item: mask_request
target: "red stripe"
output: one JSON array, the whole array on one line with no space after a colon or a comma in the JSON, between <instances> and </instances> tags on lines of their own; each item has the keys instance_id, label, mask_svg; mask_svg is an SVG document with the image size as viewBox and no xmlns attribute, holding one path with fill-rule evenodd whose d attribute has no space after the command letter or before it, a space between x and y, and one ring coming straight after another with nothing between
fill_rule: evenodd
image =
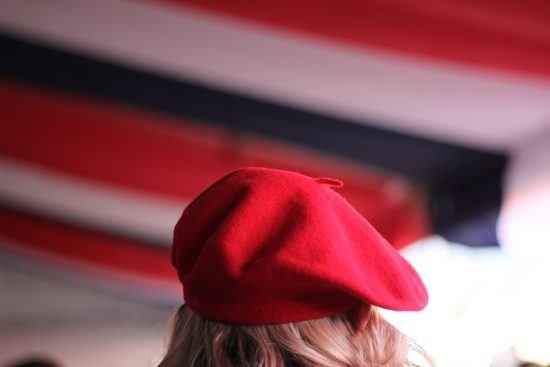
<instances>
[{"instance_id":1,"label":"red stripe","mask_svg":"<svg viewBox=\"0 0 550 367\"><path fill-rule=\"evenodd\" d=\"M333 176L346 182L340 192L394 245L401 247L427 234L429 227L424 194L403 193L394 195L386 190L389 181L398 181L407 191L411 187L403 180L389 179L363 169L353 169L336 161L332 163L323 156L316 156L269 143L262 139L252 138L154 114L148 111L141 111L39 89L20 86L0 81L0 98L3 104L0 121L0 154L31 163L42 165L71 174L133 190L137 190L184 200L195 197L209 184L231 170L245 166L262 166L295 170L316 177Z\"/></svg>"},{"instance_id":2,"label":"red stripe","mask_svg":"<svg viewBox=\"0 0 550 367\"><path fill-rule=\"evenodd\" d=\"M142 113L138 111L115 107L109 104L85 102L68 95L61 95L2 83L0 87L0 98L3 102L0 142L0 153L40 164L74 174L123 186L185 199L199 191L203 187L205 177L213 179L236 163L226 148L231 137L202 128L198 129L190 125L184 126L169 118Z\"/></svg>"},{"instance_id":3,"label":"red stripe","mask_svg":"<svg viewBox=\"0 0 550 367\"><path fill-rule=\"evenodd\" d=\"M27 253L34 253L39 257L44 254L47 258L58 258L75 266L84 266L88 270L97 273L122 274L121 278L130 279L134 278L178 284L176 273L171 267L170 253L168 249L157 248L140 245L132 242L116 239L97 233L81 230L53 222L22 215L0 207L0 233L3 238L10 240Z\"/></svg>"},{"instance_id":4,"label":"red stripe","mask_svg":"<svg viewBox=\"0 0 550 367\"><path fill-rule=\"evenodd\" d=\"M537 74L550 78L550 2L545 0L499 0L466 1L460 0L426 0L422 1L400 0L368 0L332 0L326 1L304 0L285 2L242 0L229 1L217 0L163 0L168 3L185 4L227 15L366 48L379 47L420 56L460 62L480 66Z\"/></svg>"}]
</instances>

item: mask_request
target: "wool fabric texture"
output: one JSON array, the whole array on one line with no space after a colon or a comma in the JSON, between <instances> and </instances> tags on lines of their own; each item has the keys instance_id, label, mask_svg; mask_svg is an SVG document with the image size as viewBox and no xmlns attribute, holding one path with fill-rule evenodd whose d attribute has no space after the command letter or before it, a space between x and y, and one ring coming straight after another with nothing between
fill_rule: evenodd
<instances>
[{"instance_id":1,"label":"wool fabric texture","mask_svg":"<svg viewBox=\"0 0 550 367\"><path fill-rule=\"evenodd\" d=\"M264 168L244 168L226 175L207 189L188 205L175 227L172 254L172 262L183 285L185 302L195 312L207 319L231 323L262 324L290 322L319 318L344 312L364 302L391 310L422 310L428 302L428 295L422 280L414 269L334 188L343 185L340 181L327 178L313 178L294 172Z\"/></svg>"}]
</instances>

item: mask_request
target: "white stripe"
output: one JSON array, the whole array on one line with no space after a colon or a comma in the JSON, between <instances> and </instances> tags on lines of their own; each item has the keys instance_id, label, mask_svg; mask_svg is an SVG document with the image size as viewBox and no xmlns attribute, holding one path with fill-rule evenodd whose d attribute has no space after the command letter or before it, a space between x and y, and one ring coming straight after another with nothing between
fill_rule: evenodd
<instances>
[{"instance_id":1,"label":"white stripe","mask_svg":"<svg viewBox=\"0 0 550 367\"><path fill-rule=\"evenodd\" d=\"M21 209L66 221L113 233L150 241L167 246L171 245L171 239L173 228L186 204L178 201L121 188L110 186L55 172L41 167L29 165L5 158L0 158L0 201Z\"/></svg>"},{"instance_id":2,"label":"white stripe","mask_svg":"<svg viewBox=\"0 0 550 367\"><path fill-rule=\"evenodd\" d=\"M113 60L242 92L343 117L374 122L384 127L455 142L495 149L507 148L549 126L550 122L550 81L490 72L448 64L433 62L376 50L360 50L334 43L324 42L227 19L189 9L158 5L152 2L104 0L94 1L79 0L33 1L5 0L0 3L0 27L6 30Z\"/></svg>"}]
</instances>

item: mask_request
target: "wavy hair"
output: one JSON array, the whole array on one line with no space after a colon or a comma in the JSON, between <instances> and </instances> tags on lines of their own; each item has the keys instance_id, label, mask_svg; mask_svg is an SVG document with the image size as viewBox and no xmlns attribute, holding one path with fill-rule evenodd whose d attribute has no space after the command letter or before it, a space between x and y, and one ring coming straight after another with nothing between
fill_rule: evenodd
<instances>
[{"instance_id":1,"label":"wavy hair","mask_svg":"<svg viewBox=\"0 0 550 367\"><path fill-rule=\"evenodd\" d=\"M290 323L255 325L221 323L204 319L182 304L175 314L172 321L172 332L166 354L159 367L382 367L418 366L409 360L409 353L413 351L420 355L428 366L435 366L433 360L417 345L384 319L373 305L369 307L365 330L357 331L357 317L354 311L323 318Z\"/></svg>"}]
</instances>

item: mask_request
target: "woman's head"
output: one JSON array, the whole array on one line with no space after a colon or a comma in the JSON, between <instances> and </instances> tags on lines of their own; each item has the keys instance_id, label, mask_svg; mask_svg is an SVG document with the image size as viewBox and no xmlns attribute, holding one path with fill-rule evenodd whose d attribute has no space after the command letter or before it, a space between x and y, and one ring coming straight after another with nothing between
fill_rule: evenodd
<instances>
[{"instance_id":1,"label":"woman's head","mask_svg":"<svg viewBox=\"0 0 550 367\"><path fill-rule=\"evenodd\" d=\"M429 358L398 330L382 318L373 306L361 305L345 313L322 318L290 323L252 325L244 324L230 324L206 320L185 306L180 307L173 319L173 330L166 355L159 367L290 367L377 367L381 366L394 367L412 366L408 359L411 348L419 352L431 366Z\"/></svg>"},{"instance_id":2,"label":"woman's head","mask_svg":"<svg viewBox=\"0 0 550 367\"><path fill-rule=\"evenodd\" d=\"M395 310L419 310L425 307L428 297L424 284L412 266L334 189L343 185L338 180L324 178L316 179L298 173L264 168L245 168L228 174L199 195L184 211L174 230L172 261L183 285L186 304L176 315L174 331L168 352L162 366L210 367L249 366L350 366L406 366L409 346L406 338L377 314L375 306Z\"/></svg>"}]
</instances>

